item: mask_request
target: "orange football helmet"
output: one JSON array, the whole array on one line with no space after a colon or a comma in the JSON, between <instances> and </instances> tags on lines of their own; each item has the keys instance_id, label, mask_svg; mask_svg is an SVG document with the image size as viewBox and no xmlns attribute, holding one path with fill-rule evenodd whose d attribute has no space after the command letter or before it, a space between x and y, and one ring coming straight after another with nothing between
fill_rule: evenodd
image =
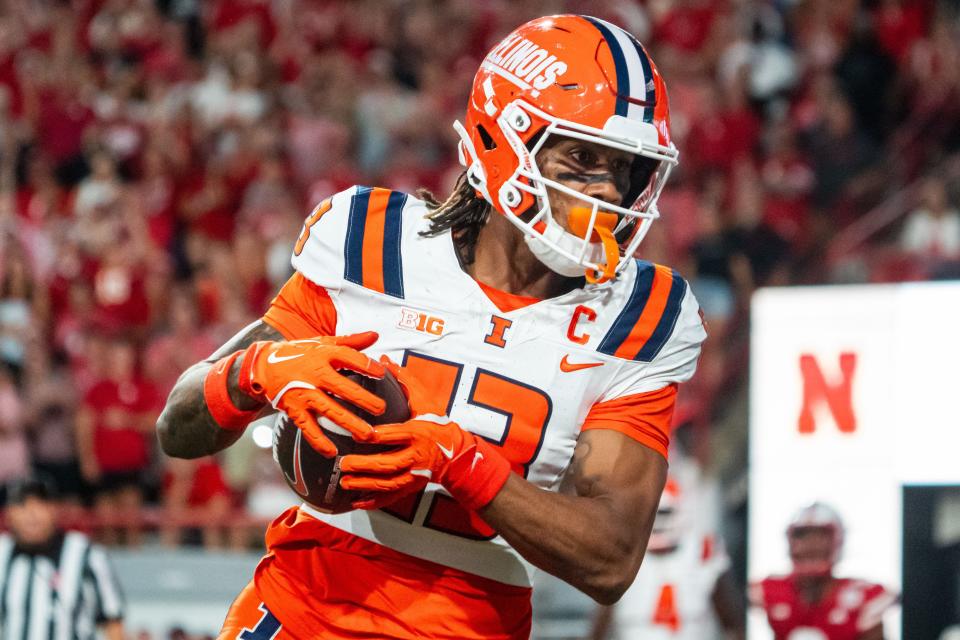
<instances>
[{"instance_id":1,"label":"orange football helmet","mask_svg":"<svg viewBox=\"0 0 960 640\"><path fill-rule=\"evenodd\" d=\"M527 243L540 260L559 273L570 276L586 274L591 283L607 281L628 263L657 215L656 201L679 154L670 139L669 106L665 84L643 46L631 34L612 24L589 16L561 15L535 19L517 28L487 54L474 80L465 122L453 124L460 137L459 153L471 186L524 233ZM630 188L621 203L614 205L586 195L541 175L535 157L550 136L572 137L634 154ZM580 199L584 204L568 231L552 218L547 187Z\"/></svg>"}]
</instances>

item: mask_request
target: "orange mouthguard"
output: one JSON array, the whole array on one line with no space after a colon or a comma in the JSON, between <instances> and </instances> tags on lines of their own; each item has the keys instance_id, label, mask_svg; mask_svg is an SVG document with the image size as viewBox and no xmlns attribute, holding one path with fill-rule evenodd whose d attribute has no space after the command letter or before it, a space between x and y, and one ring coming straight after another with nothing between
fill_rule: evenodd
<instances>
[{"instance_id":1,"label":"orange mouthguard","mask_svg":"<svg viewBox=\"0 0 960 640\"><path fill-rule=\"evenodd\" d=\"M601 272L589 267L584 274L590 284L598 284L610 280L614 275L619 262L619 246L614 235L614 229L618 221L618 215L611 213L599 211L590 234L589 242L601 242L605 255L605 263ZM592 209L588 207L573 207L568 216L568 225L570 232L582 238L586 238L592 213Z\"/></svg>"}]
</instances>

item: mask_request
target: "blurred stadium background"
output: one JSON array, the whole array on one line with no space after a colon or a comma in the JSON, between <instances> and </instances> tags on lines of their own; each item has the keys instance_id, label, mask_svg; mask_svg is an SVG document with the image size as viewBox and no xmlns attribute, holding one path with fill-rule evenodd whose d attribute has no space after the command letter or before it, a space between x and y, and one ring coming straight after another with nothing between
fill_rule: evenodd
<instances>
[{"instance_id":1,"label":"blurred stadium background","mask_svg":"<svg viewBox=\"0 0 960 640\"><path fill-rule=\"evenodd\" d=\"M905 620L913 597L939 604L904 626L904 638L933 639L960 615L960 541L957 382L959 289L946 285L796 289L790 285L877 284L960 278L960 5L954 0L596 0L589 1L425 0L5 0L0 12L0 483L38 469L54 476L64 494L63 519L109 543L129 600L128 632L139 640L200 638L216 632L228 603L253 571L264 523L293 501L271 460L269 427L259 427L218 458L186 463L159 456L152 431L157 411L179 373L260 314L290 272L289 253L305 215L321 198L355 183L447 192L459 172L450 122L462 115L473 74L484 52L513 27L535 16L565 12L596 14L626 27L646 43L667 81L681 163L661 199L662 216L641 248L643 258L675 266L691 281L711 329L696 379L682 389L676 424L679 457L697 469L711 506L702 513L722 530L739 582L787 568L782 533L788 514L807 498L835 499L851 530L847 567L903 591ZM547 578L537 593L537 638L582 637L589 627L590 603ZM858 356L851 402L861 430L844 428L841 354ZM893 444L914 461L942 451L932 473L902 471ZM801 374L803 355L822 373L821 394ZM887 412L882 408L901 388L921 394ZM883 486L874 508L858 508L857 497ZM805 429L796 422L808 390L812 412ZM126 487L108 500L102 487Z\"/></svg>"}]
</instances>

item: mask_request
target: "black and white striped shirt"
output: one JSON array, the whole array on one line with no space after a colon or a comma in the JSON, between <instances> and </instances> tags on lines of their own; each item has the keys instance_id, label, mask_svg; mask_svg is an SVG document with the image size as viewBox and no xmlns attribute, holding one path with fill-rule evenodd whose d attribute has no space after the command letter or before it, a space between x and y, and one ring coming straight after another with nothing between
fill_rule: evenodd
<instances>
[{"instance_id":1,"label":"black and white striped shirt","mask_svg":"<svg viewBox=\"0 0 960 640\"><path fill-rule=\"evenodd\" d=\"M79 532L69 532L59 536L42 551L21 549L8 534L0 534L0 640L93 640L96 636L97 625L123 618L124 604L119 585L108 562L105 551Z\"/></svg>"}]
</instances>

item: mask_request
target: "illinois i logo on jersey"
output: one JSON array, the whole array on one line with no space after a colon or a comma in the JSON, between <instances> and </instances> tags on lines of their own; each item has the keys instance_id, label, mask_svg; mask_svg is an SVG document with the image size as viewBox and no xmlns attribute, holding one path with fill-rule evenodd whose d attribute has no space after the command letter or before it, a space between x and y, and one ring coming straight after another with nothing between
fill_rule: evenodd
<instances>
[{"instance_id":1,"label":"illinois i logo on jersey","mask_svg":"<svg viewBox=\"0 0 960 640\"><path fill-rule=\"evenodd\" d=\"M506 339L505 335L507 330L511 328L513 321L509 319L500 316L490 315L490 332L484 337L484 343L501 348L506 347Z\"/></svg>"}]
</instances>

